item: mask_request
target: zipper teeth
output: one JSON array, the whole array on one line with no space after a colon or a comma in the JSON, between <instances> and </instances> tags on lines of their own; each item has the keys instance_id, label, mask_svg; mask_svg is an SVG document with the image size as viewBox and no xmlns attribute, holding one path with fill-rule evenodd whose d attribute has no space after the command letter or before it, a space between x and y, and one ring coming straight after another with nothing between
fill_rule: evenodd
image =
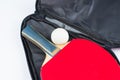
<instances>
[{"instance_id":1,"label":"zipper teeth","mask_svg":"<svg viewBox=\"0 0 120 80\"><path fill-rule=\"evenodd\" d=\"M59 28L60 26L47 20L42 21L54 27L55 28ZM75 35L70 31L69 30L70 35L75 38L77 38L76 35ZM71 37L71 39L72 39L72 38Z\"/></svg>"},{"instance_id":2,"label":"zipper teeth","mask_svg":"<svg viewBox=\"0 0 120 80\"><path fill-rule=\"evenodd\" d=\"M70 22L66 21L55 15L54 16L51 14L49 12L45 11L47 17L50 17L55 19L59 21L60 21L70 26L71 26L71 27L74 26L74 28L80 30L80 32L82 32L84 36L88 37L90 39L98 43L102 44L103 46L105 46L102 39L99 39L95 37L94 34L92 34L86 31L82 27L76 26L77 25L71 24ZM85 33L86 35L84 35ZM87 34L88 36L86 36ZM94 36L94 38L92 36ZM90 36L90 37L89 37Z\"/></svg>"},{"instance_id":3,"label":"zipper teeth","mask_svg":"<svg viewBox=\"0 0 120 80\"><path fill-rule=\"evenodd\" d=\"M92 40L90 37L85 34L81 32L79 33L75 33L71 31L69 31L70 35L74 37L72 38L78 38L78 37L90 39ZM48 20L44 20L44 22L48 24L53 26L55 28L61 27L55 23L52 22ZM96 41L96 42L100 44L100 43Z\"/></svg>"}]
</instances>

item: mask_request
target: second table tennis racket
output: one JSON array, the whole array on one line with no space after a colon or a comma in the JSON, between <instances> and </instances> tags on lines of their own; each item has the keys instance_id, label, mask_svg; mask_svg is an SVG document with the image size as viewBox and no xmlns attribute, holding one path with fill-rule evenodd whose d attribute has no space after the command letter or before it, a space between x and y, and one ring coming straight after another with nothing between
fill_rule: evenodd
<instances>
[{"instance_id":1,"label":"second table tennis racket","mask_svg":"<svg viewBox=\"0 0 120 80\"><path fill-rule=\"evenodd\" d=\"M33 29L30 25L27 25L22 31L22 36L33 43L35 45L44 51L45 54L46 52L46 57L42 65L44 65L46 63L55 55L66 45L69 43L62 44L60 45L56 45L52 43L48 40L46 39L48 38L46 38L41 34L37 31Z\"/></svg>"},{"instance_id":2,"label":"second table tennis racket","mask_svg":"<svg viewBox=\"0 0 120 80\"><path fill-rule=\"evenodd\" d=\"M108 52L103 48L94 42L84 39L74 39L57 54L41 68L41 72L40 76L42 77L42 80L120 80L120 67L115 58Z\"/></svg>"}]
</instances>

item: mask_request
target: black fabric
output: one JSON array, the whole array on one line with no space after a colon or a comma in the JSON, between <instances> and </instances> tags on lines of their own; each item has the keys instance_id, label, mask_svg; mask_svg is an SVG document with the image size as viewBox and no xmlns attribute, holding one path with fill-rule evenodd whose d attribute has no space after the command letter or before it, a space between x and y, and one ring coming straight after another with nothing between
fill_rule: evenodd
<instances>
[{"instance_id":1,"label":"black fabric","mask_svg":"<svg viewBox=\"0 0 120 80\"><path fill-rule=\"evenodd\" d=\"M108 46L112 48L113 47L120 47L120 29L119 24L120 26L120 4L120 0L41 0L41 6L42 4L41 9L44 10L46 13L51 14L53 15L51 16L56 16L61 18L64 22L64 20L80 27L85 31L87 31L87 34L92 35L91 37L102 40L101 42ZM39 9L40 7L36 7Z\"/></svg>"},{"instance_id":2,"label":"black fabric","mask_svg":"<svg viewBox=\"0 0 120 80\"><path fill-rule=\"evenodd\" d=\"M40 78L39 76L40 72L40 68L45 58L45 55L43 51L39 48L31 43L32 42L27 41L31 52L32 54L31 60L32 59L33 60L33 64L35 69L35 74L37 78L37 80L41 79Z\"/></svg>"}]
</instances>

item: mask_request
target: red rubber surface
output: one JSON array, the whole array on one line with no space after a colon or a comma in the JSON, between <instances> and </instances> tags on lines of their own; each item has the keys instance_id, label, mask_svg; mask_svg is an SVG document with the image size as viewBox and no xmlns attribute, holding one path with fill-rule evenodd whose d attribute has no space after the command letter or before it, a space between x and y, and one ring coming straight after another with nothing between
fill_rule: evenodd
<instances>
[{"instance_id":1,"label":"red rubber surface","mask_svg":"<svg viewBox=\"0 0 120 80\"><path fill-rule=\"evenodd\" d=\"M116 60L110 55L107 51L97 44L88 40L82 39L74 39L63 49L56 55L46 64L41 68L41 72L40 76L42 77L42 80L120 80L120 67Z\"/></svg>"}]
</instances>

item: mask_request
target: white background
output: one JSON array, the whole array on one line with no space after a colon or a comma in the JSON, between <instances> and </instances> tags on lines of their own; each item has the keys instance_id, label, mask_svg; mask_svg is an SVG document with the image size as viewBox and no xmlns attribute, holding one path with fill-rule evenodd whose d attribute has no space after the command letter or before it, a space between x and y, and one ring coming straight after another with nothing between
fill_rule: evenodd
<instances>
[{"instance_id":1,"label":"white background","mask_svg":"<svg viewBox=\"0 0 120 80\"><path fill-rule=\"evenodd\" d=\"M28 67L27 65L24 51L20 37L20 30L21 24L24 18L29 15L33 13L35 10L35 4L36 0L0 0L0 80L31 80L31 77L29 73Z\"/></svg>"},{"instance_id":2,"label":"white background","mask_svg":"<svg viewBox=\"0 0 120 80\"><path fill-rule=\"evenodd\" d=\"M31 80L31 76L30 76L26 60L24 51L20 37L20 30L21 24L24 18L30 14L32 14L35 10L35 4L36 0L0 0L0 80ZM120 59L120 50L119 52L117 48L115 51L115 52Z\"/></svg>"}]
</instances>

